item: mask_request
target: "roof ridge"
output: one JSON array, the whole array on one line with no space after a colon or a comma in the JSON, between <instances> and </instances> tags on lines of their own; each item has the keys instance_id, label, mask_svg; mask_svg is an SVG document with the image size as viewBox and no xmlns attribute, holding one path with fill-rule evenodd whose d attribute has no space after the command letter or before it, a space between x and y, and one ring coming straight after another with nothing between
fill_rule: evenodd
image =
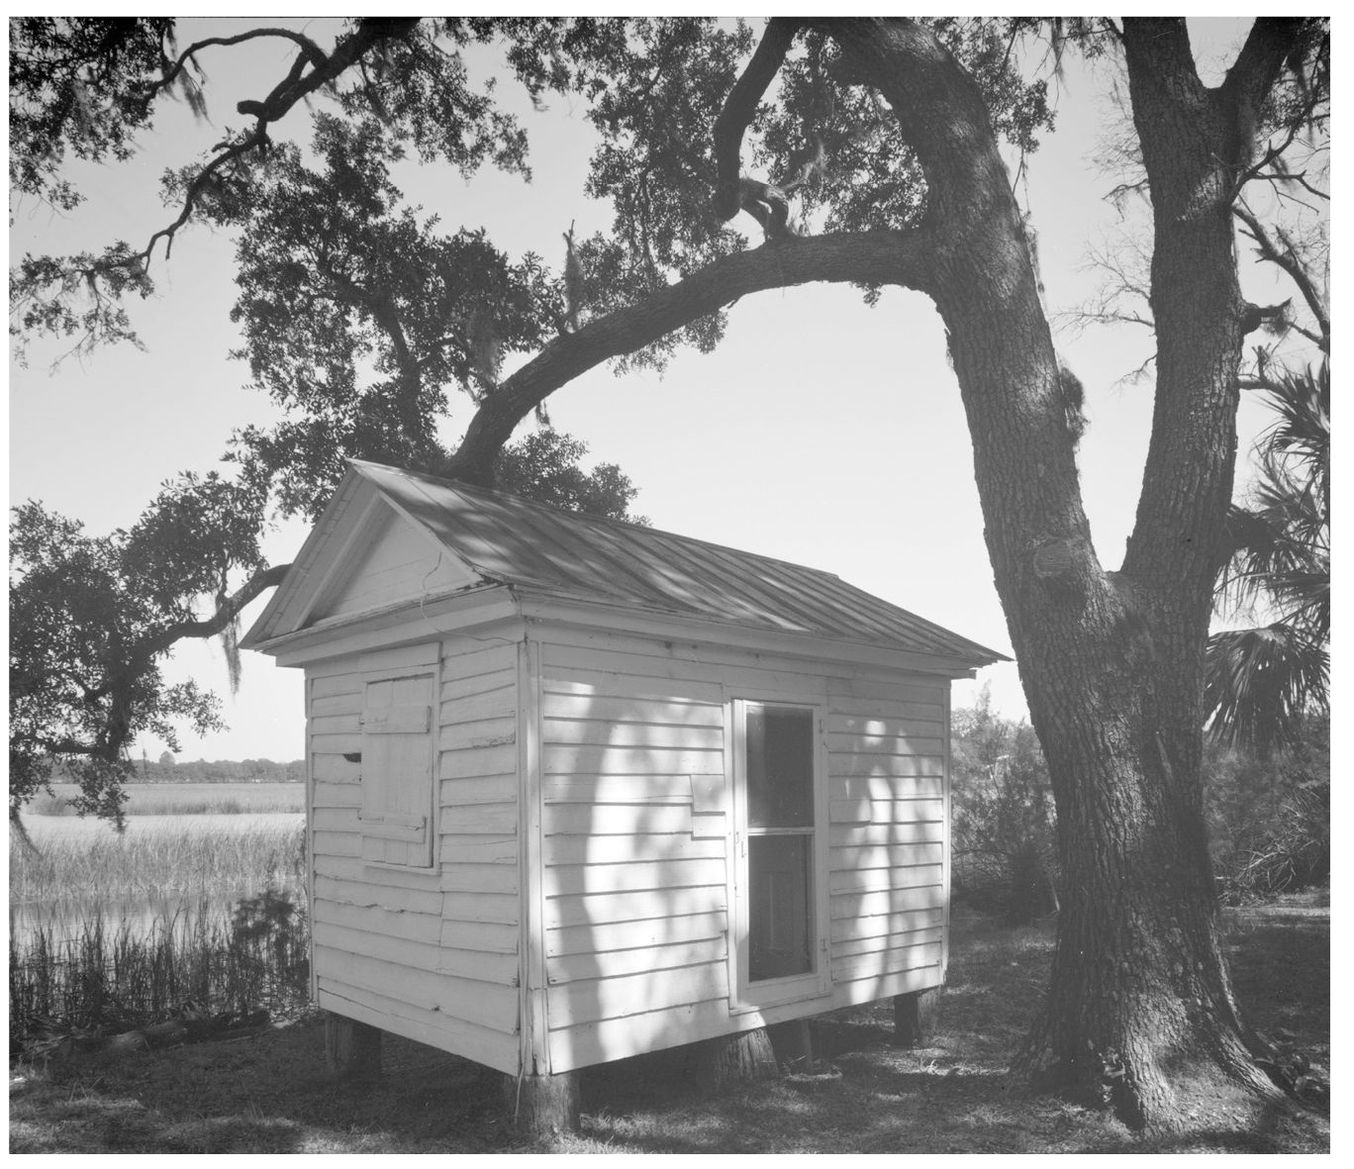
<instances>
[{"instance_id":1,"label":"roof ridge","mask_svg":"<svg viewBox=\"0 0 1354 1169\"><path fill-rule=\"evenodd\" d=\"M475 486L425 473L364 460L349 458L348 464L358 467L368 467L416 480L420 479L429 480L445 488L491 499L505 498L551 515L584 522L618 527L628 531L669 538L699 545L746 558L753 558L773 564L780 564L839 580L841 576L830 571L793 561L659 528L556 506L496 488L490 489Z\"/></svg>"}]
</instances>

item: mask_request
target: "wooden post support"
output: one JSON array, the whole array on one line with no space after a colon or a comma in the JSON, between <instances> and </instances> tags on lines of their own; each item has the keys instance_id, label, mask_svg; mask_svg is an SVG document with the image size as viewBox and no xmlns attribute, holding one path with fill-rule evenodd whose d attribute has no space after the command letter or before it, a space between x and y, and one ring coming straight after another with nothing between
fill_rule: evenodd
<instances>
[{"instance_id":1,"label":"wooden post support","mask_svg":"<svg viewBox=\"0 0 1354 1169\"><path fill-rule=\"evenodd\" d=\"M894 1010L894 1045L906 1048L925 1046L934 1031L939 998L939 987L928 990L897 995L893 997Z\"/></svg>"},{"instance_id":2,"label":"wooden post support","mask_svg":"<svg viewBox=\"0 0 1354 1169\"><path fill-rule=\"evenodd\" d=\"M773 1049L778 1061L782 1066L789 1065L790 1069L797 1072L811 1073L813 1068L813 1053L811 1029L809 1020L805 1018L772 1025L768 1029Z\"/></svg>"},{"instance_id":3,"label":"wooden post support","mask_svg":"<svg viewBox=\"0 0 1354 1169\"><path fill-rule=\"evenodd\" d=\"M381 1029L326 1011L325 1026L325 1041L326 1061L330 1069L342 1079L372 1079L380 1076L381 1042Z\"/></svg>"},{"instance_id":4,"label":"wooden post support","mask_svg":"<svg viewBox=\"0 0 1354 1169\"><path fill-rule=\"evenodd\" d=\"M579 1075L576 1070L552 1075L503 1076L504 1101L513 1127L519 1134L536 1138L546 1138L577 1129L580 1117Z\"/></svg>"},{"instance_id":5,"label":"wooden post support","mask_svg":"<svg viewBox=\"0 0 1354 1169\"><path fill-rule=\"evenodd\" d=\"M768 1032L764 1027L736 1034L718 1037L707 1041L704 1061L710 1086L715 1091L732 1084L774 1078L780 1074Z\"/></svg>"}]
</instances>

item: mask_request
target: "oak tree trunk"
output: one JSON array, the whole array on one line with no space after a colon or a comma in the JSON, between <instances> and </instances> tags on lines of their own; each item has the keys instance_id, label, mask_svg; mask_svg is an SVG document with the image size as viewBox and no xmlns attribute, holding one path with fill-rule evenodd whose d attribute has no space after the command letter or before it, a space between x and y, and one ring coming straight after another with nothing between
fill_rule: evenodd
<instances>
[{"instance_id":1,"label":"oak tree trunk","mask_svg":"<svg viewBox=\"0 0 1354 1169\"><path fill-rule=\"evenodd\" d=\"M1237 281L1231 220L1245 102L1256 96L1204 89L1195 75L1182 22L1137 22L1126 31L1132 99L1155 209L1155 243L1151 295L1159 340L1154 423L1135 531L1120 572L1101 567L1081 501L1075 455L1078 430L1039 296L1024 228L977 88L920 29L906 22L828 22L854 73L880 89L917 152L928 182L929 275L921 284L941 312L969 423L988 548L1032 718L1049 764L1058 815L1058 848L1066 887L1049 995L1022 1062L1040 1081L1075 1087L1085 1098L1110 1103L1129 1124L1169 1128L1179 1121L1174 1081L1202 1073L1263 1092L1275 1091L1252 1057L1257 1044L1238 1018L1220 945L1202 802L1202 667L1223 518L1231 495L1239 362L1246 309ZM1274 45L1247 46L1251 66L1272 78Z\"/></svg>"}]
</instances>

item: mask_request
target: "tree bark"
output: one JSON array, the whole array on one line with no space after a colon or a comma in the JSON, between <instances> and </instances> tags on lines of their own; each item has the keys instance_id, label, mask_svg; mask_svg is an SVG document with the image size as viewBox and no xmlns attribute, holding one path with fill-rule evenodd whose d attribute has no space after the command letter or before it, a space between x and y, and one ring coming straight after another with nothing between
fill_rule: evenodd
<instances>
[{"instance_id":1,"label":"tree bark","mask_svg":"<svg viewBox=\"0 0 1354 1169\"><path fill-rule=\"evenodd\" d=\"M1131 1125L1170 1128L1180 1121L1172 1079L1203 1068L1260 1092L1272 1092L1235 1007L1219 940L1202 807L1201 672L1222 523L1231 492L1243 302L1237 281L1229 210L1245 155L1243 102L1199 84L1181 22L1130 22L1126 33L1132 100L1153 197L1156 240L1151 289L1160 347L1154 425L1137 522L1122 571L1106 572L1097 558L1079 490L1074 434L1018 211L977 89L925 31L907 22L829 22L855 70L887 98L925 170L936 267L927 283L945 322L971 434L988 547L1033 721L1047 757L1058 813L1058 843L1066 887L1049 995L1021 1063L1043 1082L1074 1087L1086 1099L1109 1103ZM1254 69L1277 68L1270 53L1242 53ZM1266 85L1236 80L1231 82L1253 102Z\"/></svg>"}]
</instances>

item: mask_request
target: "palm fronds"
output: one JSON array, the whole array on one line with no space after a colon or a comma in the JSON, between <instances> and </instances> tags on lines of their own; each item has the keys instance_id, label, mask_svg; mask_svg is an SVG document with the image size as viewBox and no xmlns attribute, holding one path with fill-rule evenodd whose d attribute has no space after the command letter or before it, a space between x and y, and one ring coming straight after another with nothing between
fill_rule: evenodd
<instances>
[{"instance_id":1,"label":"palm fronds","mask_svg":"<svg viewBox=\"0 0 1354 1169\"><path fill-rule=\"evenodd\" d=\"M1235 615L1263 607L1276 617L1267 625L1215 633L1210 640L1206 660L1205 702L1209 729L1224 742L1249 746L1263 752L1292 738L1306 712L1328 709L1330 594L1329 518L1330 396L1328 363L1298 371L1269 371L1267 396L1278 417L1258 443L1259 476L1244 507L1233 507L1227 522L1228 558L1218 578L1216 593L1219 610Z\"/></svg>"}]
</instances>

